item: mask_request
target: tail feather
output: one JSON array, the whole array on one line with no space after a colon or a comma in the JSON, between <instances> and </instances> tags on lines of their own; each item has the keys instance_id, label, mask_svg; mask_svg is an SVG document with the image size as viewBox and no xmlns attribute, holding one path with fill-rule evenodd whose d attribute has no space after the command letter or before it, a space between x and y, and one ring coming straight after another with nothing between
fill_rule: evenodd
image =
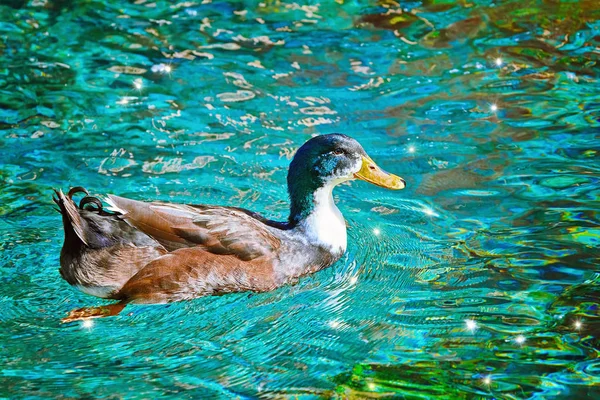
<instances>
[{"instance_id":1,"label":"tail feather","mask_svg":"<svg viewBox=\"0 0 600 400\"><path fill-rule=\"evenodd\" d=\"M78 208L70 197L71 196L65 196L61 189L54 191L58 198L53 197L54 202L58 205L63 218L63 223L66 237L68 237L70 233L74 233L81 242L87 246L88 244L85 234L85 224L80 215Z\"/></svg>"}]
</instances>

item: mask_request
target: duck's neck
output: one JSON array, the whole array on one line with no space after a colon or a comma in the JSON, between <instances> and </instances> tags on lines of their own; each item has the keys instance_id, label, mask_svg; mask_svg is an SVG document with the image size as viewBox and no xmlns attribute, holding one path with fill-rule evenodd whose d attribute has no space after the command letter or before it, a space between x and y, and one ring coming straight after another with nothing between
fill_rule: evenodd
<instances>
[{"instance_id":1,"label":"duck's neck","mask_svg":"<svg viewBox=\"0 0 600 400\"><path fill-rule=\"evenodd\" d=\"M345 221L341 213L334 203L332 193L335 183L331 183L311 191L307 191L300 196L297 192L292 198L291 203L290 223L307 238L310 243L322 247L335 254L341 255L346 249L347 244L346 227Z\"/></svg>"}]
</instances>

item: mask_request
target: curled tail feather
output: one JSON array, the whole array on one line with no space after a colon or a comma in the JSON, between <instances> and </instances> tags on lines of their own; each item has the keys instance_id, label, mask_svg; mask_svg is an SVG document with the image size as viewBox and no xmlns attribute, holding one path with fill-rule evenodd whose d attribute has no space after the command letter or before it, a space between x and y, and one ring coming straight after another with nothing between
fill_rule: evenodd
<instances>
[{"instance_id":1,"label":"curled tail feather","mask_svg":"<svg viewBox=\"0 0 600 400\"><path fill-rule=\"evenodd\" d=\"M75 235L84 245L89 246L89 241L86 236L87 226L87 222L81 217L80 210L94 211L103 216L114 215L116 214L107 212L103 209L102 201L96 197L89 196L89 192L83 187L78 186L70 189L66 195L60 190L53 189L56 195L53 199L59 208L58 210L61 214L63 218L63 223L66 237ZM83 193L86 195L81 200L78 207L73 200L73 196L78 193Z\"/></svg>"},{"instance_id":2,"label":"curled tail feather","mask_svg":"<svg viewBox=\"0 0 600 400\"><path fill-rule=\"evenodd\" d=\"M79 211L72 198L73 194L80 192L88 194L87 190L79 187L75 187L70 190L66 196L61 190L54 190L57 197L53 197L54 202L58 205L60 213L61 213L66 237L70 234L75 234L78 239L85 245L88 245L85 235L85 229L84 222L80 216Z\"/></svg>"}]
</instances>

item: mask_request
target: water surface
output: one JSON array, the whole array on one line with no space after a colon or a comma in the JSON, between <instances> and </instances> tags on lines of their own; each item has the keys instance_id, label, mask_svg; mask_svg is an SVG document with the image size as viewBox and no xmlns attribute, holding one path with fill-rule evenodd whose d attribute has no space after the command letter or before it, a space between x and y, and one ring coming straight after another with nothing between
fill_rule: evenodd
<instances>
[{"instance_id":1,"label":"water surface","mask_svg":"<svg viewBox=\"0 0 600 400\"><path fill-rule=\"evenodd\" d=\"M121 398L340 397L363 398L580 398L600 396L599 154L600 148L600 8L596 1L479 1L367 2L187 1L12 1L0 5L0 380L0 398ZM52 210L51 188L83 185L94 193L113 193L138 199L242 206L279 220L287 218L286 170L294 151L313 134L340 132L356 137L382 167L407 179L408 189L394 193L358 181L337 188L334 195L348 223L349 249L337 264L294 285L260 295L238 294L159 306L130 306L122 316L95 321L94 326L58 323L71 308L107 303L76 291L59 277L58 260L63 235L59 215Z\"/></svg>"}]
</instances>

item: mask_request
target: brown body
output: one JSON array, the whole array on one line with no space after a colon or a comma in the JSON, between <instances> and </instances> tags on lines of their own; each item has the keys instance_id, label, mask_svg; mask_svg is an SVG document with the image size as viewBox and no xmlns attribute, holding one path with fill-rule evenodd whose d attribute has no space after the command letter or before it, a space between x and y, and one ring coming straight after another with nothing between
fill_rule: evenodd
<instances>
[{"instance_id":1,"label":"brown body","mask_svg":"<svg viewBox=\"0 0 600 400\"><path fill-rule=\"evenodd\" d=\"M105 212L98 201L94 202L99 208L91 210L77 207L70 196L57 191L57 202L63 215L65 240L61 254L61 274L64 279L84 292L98 297L119 300L123 303L165 303L192 299L197 297L247 291L264 292L295 281L302 276L329 266L341 256L342 252L333 253L317 246L311 246L299 232L302 228L267 220L249 211L237 208L181 205L156 202L148 203L112 196L108 200L118 212L113 214ZM106 315L106 308L91 308L74 311L66 321Z\"/></svg>"},{"instance_id":2,"label":"brown body","mask_svg":"<svg viewBox=\"0 0 600 400\"><path fill-rule=\"evenodd\" d=\"M198 297L210 295L218 295L235 292L248 291L262 292L272 290L278 286L274 280L273 260L269 258L262 258L245 262L232 255L218 255L212 254L200 248L182 248L152 261L126 283L117 295L119 299L140 303L161 303L192 299Z\"/></svg>"}]
</instances>

